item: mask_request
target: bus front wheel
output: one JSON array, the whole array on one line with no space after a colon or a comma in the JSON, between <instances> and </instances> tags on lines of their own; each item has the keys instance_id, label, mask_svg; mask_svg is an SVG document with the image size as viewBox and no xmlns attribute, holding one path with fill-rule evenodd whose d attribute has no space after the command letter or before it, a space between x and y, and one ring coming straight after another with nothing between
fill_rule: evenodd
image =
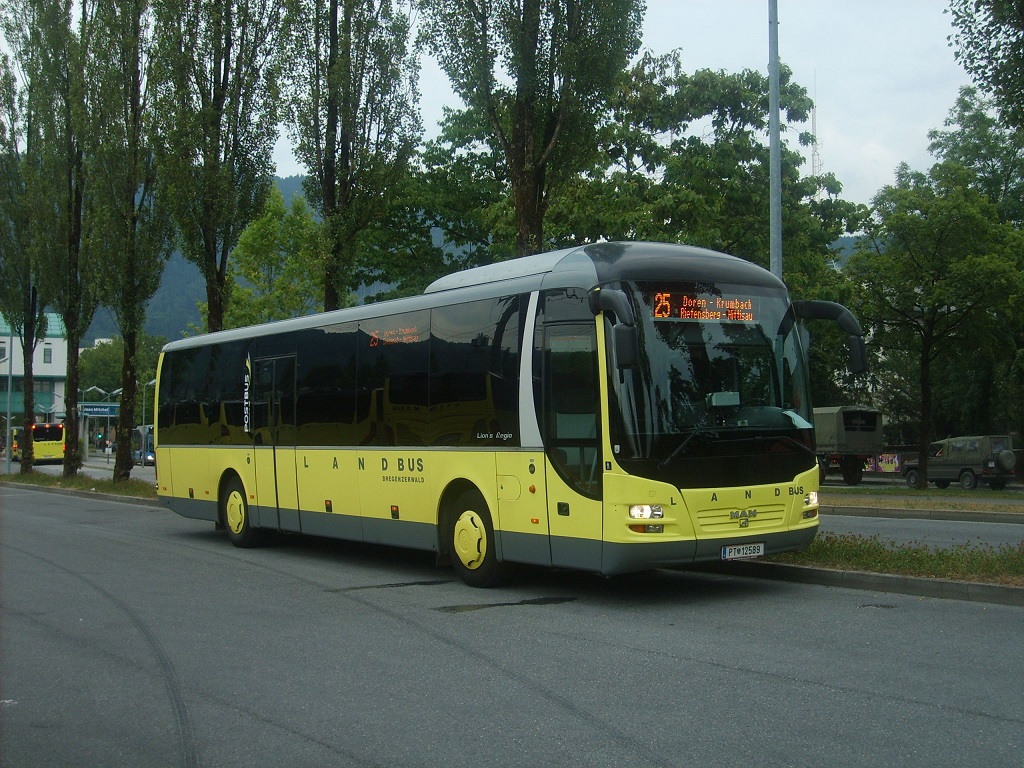
<instances>
[{"instance_id":1,"label":"bus front wheel","mask_svg":"<svg viewBox=\"0 0 1024 768\"><path fill-rule=\"evenodd\" d=\"M493 586L499 582L503 573L502 565L497 559L493 527L486 503L478 491L466 491L458 497L449 532L450 560L456 572L467 585L482 588Z\"/></svg>"},{"instance_id":2,"label":"bus front wheel","mask_svg":"<svg viewBox=\"0 0 1024 768\"><path fill-rule=\"evenodd\" d=\"M247 502L243 485L237 477L233 477L226 482L222 491L221 504L221 514L231 542L235 547L246 548L256 546L259 542L258 531L252 527Z\"/></svg>"}]
</instances>

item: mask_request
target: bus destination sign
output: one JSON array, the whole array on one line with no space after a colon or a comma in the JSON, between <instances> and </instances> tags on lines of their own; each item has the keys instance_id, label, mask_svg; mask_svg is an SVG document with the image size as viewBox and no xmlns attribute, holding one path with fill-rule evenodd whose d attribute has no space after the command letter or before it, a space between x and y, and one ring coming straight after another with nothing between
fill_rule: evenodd
<instances>
[{"instance_id":1,"label":"bus destination sign","mask_svg":"<svg viewBox=\"0 0 1024 768\"><path fill-rule=\"evenodd\" d=\"M650 304L655 319L672 319L727 323L758 323L758 313L754 298L750 296L661 291L653 293L653 299Z\"/></svg>"}]
</instances>

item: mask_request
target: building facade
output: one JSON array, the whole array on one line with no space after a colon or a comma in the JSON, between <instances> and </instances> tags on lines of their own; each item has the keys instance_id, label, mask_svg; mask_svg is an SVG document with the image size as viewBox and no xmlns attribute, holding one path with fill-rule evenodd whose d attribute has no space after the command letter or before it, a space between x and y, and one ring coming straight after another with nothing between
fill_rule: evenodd
<instances>
[{"instance_id":1,"label":"building facade","mask_svg":"<svg viewBox=\"0 0 1024 768\"><path fill-rule=\"evenodd\" d=\"M46 313L46 333L35 349L33 357L34 397L36 422L56 422L65 419L65 391L67 375L67 341L62 319L56 313ZM13 425L19 424L24 410L24 389L23 385L25 366L20 337L14 335L7 319L0 314L0 413L5 419L8 412L12 415Z\"/></svg>"}]
</instances>

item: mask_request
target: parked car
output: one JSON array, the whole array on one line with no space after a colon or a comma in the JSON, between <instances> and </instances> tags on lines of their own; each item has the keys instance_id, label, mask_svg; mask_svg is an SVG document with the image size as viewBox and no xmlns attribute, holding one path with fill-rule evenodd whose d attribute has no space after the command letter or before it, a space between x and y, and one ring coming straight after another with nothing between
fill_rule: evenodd
<instances>
[{"instance_id":1,"label":"parked car","mask_svg":"<svg viewBox=\"0 0 1024 768\"><path fill-rule=\"evenodd\" d=\"M934 482L937 487L946 488L952 483L958 483L962 489L974 490L980 482L985 482L994 490L1002 490L1015 476L1014 472L1016 461L1011 438L1005 435L974 436L954 437L934 442L930 445L927 468L929 482ZM908 486L916 487L920 473L916 457L904 463L903 471Z\"/></svg>"}]
</instances>

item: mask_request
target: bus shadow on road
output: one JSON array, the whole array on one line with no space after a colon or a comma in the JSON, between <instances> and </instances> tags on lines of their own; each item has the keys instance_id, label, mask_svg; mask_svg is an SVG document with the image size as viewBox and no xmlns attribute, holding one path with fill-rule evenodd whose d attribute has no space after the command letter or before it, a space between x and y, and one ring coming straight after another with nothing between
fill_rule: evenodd
<instances>
[{"instance_id":1,"label":"bus shadow on road","mask_svg":"<svg viewBox=\"0 0 1024 768\"><path fill-rule=\"evenodd\" d=\"M602 574L509 563L500 585L486 589L476 589L462 584L448 563L434 552L299 534L275 533L268 537L262 546L244 551L255 554L247 560L258 561L260 551L267 554L267 566L280 565L281 561L317 563L354 571L343 575L357 579L357 583L336 587L332 591L357 591L405 586L440 586L449 584L463 589L477 607L548 604L554 600L565 602L575 601L635 607L711 603L733 600L748 600L775 594L786 586L782 583L685 568L650 570L607 577ZM223 531L206 530L183 533L185 538L221 545L228 551L235 551Z\"/></svg>"}]
</instances>

